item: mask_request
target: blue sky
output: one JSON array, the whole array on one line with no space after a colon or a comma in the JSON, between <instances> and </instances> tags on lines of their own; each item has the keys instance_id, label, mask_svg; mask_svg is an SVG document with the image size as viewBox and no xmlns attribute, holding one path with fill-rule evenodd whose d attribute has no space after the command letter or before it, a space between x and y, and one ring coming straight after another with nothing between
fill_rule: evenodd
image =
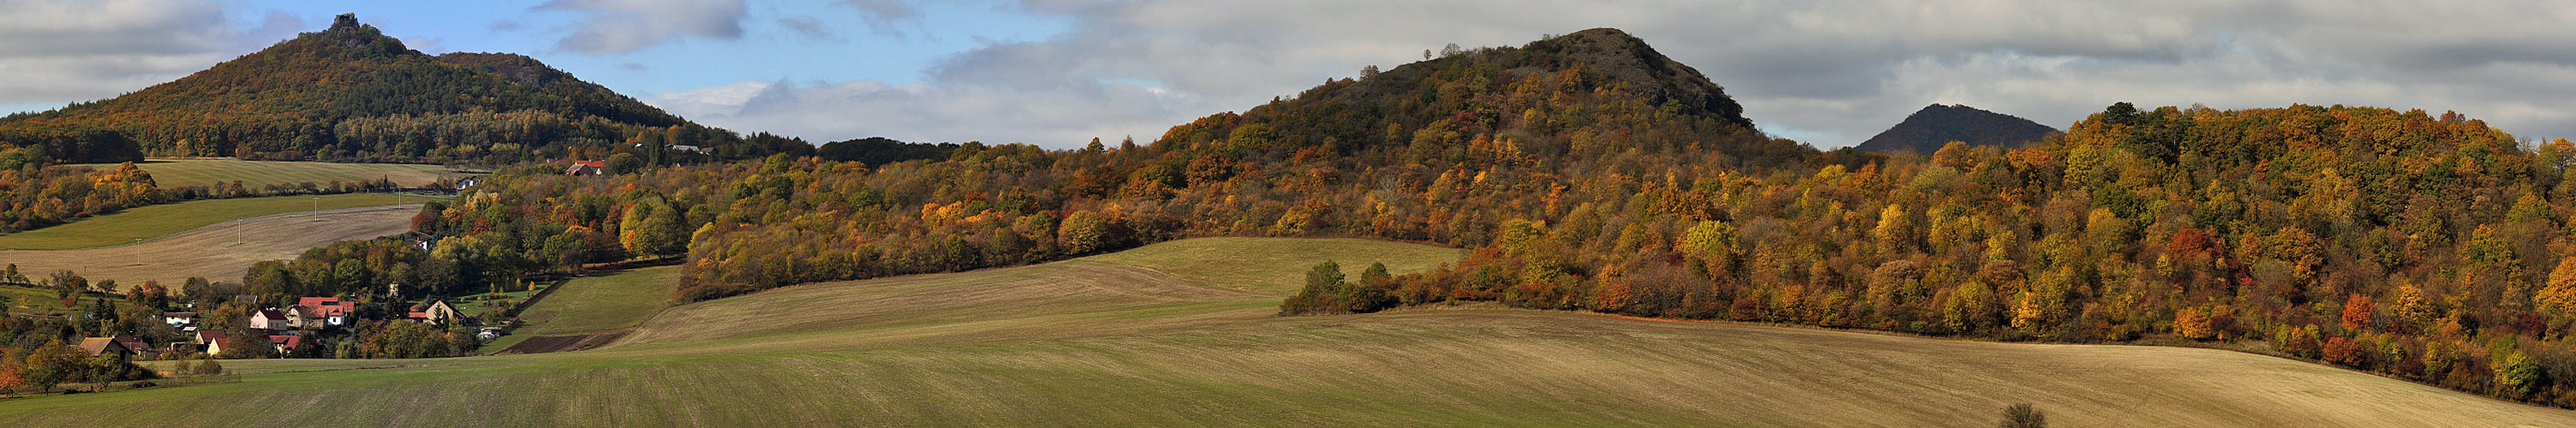
<instances>
[{"instance_id":1,"label":"blue sky","mask_svg":"<svg viewBox=\"0 0 2576 428\"><path fill-rule=\"evenodd\" d=\"M865 11L841 2L821 0L749 3L744 6L738 39L681 35L632 50L587 51L567 48L559 44L595 16L614 13L529 5L523 1L470 0L449 2L229 2L231 6L244 11L281 11L321 28L336 14L349 13L426 53L465 52L509 52L529 55L588 80L631 94L670 92L751 81L877 79L899 84L919 81L923 65L987 43L1041 40L1066 29L1066 19L1018 12L990 5L934 4L921 6L920 20L870 25ZM802 19L807 31L781 21Z\"/></svg>"},{"instance_id":2,"label":"blue sky","mask_svg":"<svg viewBox=\"0 0 2576 428\"><path fill-rule=\"evenodd\" d=\"M349 13L422 51L521 53L698 122L747 133L766 131L822 142L878 135L912 141L1024 142L1072 148L1092 138L1152 140L1170 126L1216 112L1239 110L1374 66L1397 67L1440 45L1517 46L1539 37L1606 26L1625 30L1726 87L1763 131L1827 148L1856 144L1929 103L1964 104L2063 127L2111 103L2239 108L2342 104L2460 112L2524 137L2553 138L2575 135L2576 55L2562 28L2576 20L2576 7L2547 0L2470 1L2324 0L2138 2L1835 0L1608 0L1588 2L1517 0L597 0L390 2L194 0L0 0L0 111L42 110L142 89L328 25L333 14Z\"/></svg>"}]
</instances>

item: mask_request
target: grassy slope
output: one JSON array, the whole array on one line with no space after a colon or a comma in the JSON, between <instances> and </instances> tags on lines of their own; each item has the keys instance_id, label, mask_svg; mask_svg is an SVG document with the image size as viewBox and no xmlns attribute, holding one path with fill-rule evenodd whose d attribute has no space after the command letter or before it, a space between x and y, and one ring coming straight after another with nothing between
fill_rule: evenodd
<instances>
[{"instance_id":1,"label":"grassy slope","mask_svg":"<svg viewBox=\"0 0 2576 428\"><path fill-rule=\"evenodd\" d=\"M68 313L78 307L66 307L62 305L54 290L30 287L0 285L0 298L6 298L10 314L20 316L28 316L57 313ZM85 294L79 299L82 305L99 297Z\"/></svg>"},{"instance_id":2,"label":"grassy slope","mask_svg":"<svg viewBox=\"0 0 2576 428\"><path fill-rule=\"evenodd\" d=\"M676 265L631 270L608 275L585 277L568 282L563 287L523 312L521 319L531 324L519 330L519 334L564 334L606 331L636 326L667 306L679 269Z\"/></svg>"},{"instance_id":3,"label":"grassy slope","mask_svg":"<svg viewBox=\"0 0 2576 428\"><path fill-rule=\"evenodd\" d=\"M270 185L293 186L308 182L323 186L332 181L353 182L389 179L401 185L415 187L427 185L443 177L459 177L480 174L472 171L457 171L441 165L335 163L279 161L253 161L222 159L153 159L137 165L152 174L158 187L211 186L236 180L243 180L244 187L255 191ZM112 168L114 164L90 164L95 167Z\"/></svg>"},{"instance_id":4,"label":"grassy slope","mask_svg":"<svg viewBox=\"0 0 2576 428\"><path fill-rule=\"evenodd\" d=\"M0 236L0 249L25 250L48 250L101 247L129 244L136 238L149 239L241 218L306 211L316 208L315 196L281 196L272 197L205 200L147 206L50 227ZM318 205L322 210L422 203L424 198L381 194L339 194L319 196Z\"/></svg>"},{"instance_id":5,"label":"grassy slope","mask_svg":"<svg viewBox=\"0 0 2576 428\"><path fill-rule=\"evenodd\" d=\"M611 347L582 352L408 361L237 361L228 366L257 373L238 383L0 401L0 419L40 426L239 422L380 426L963 425L1579 425L1990 426L2007 402L2034 401L2059 426L2281 426L2576 425L2576 412L2506 403L2317 365L2205 349L1983 343L1765 326L1637 321L1574 313L1492 309L1410 310L1368 315L1282 318L1269 316L1278 295L1209 286L1115 263L1070 261L1026 267L803 286L672 308ZM1242 269L1295 270L1248 257L1243 265L1198 265L1177 270L1193 276ZM1200 250L1222 252L1311 242L1245 239Z\"/></svg>"},{"instance_id":6,"label":"grassy slope","mask_svg":"<svg viewBox=\"0 0 2576 428\"><path fill-rule=\"evenodd\" d=\"M519 318L524 325L511 334L486 345L482 348L485 353L496 352L533 336L602 332L634 327L669 306L669 300L679 269L676 265L636 269L604 275L577 278L564 284L561 289L523 311Z\"/></svg>"},{"instance_id":7,"label":"grassy slope","mask_svg":"<svg viewBox=\"0 0 2576 428\"><path fill-rule=\"evenodd\" d=\"M1428 269L1464 256L1462 250L1419 245L1393 245L1387 242L1358 239L1304 239L1290 240L1259 238L1204 238L1161 243L1127 251L1088 257L1083 260L1121 264L1145 268L1209 284L1239 289L1292 295L1302 287L1305 273L1316 263L1335 260L1352 280L1371 263L1386 263L1396 274Z\"/></svg>"}]
</instances>

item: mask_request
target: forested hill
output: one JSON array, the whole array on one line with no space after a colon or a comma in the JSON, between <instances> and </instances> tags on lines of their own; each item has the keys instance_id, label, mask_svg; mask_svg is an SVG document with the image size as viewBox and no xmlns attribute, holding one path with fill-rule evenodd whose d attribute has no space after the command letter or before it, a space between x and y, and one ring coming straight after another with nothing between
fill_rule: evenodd
<instances>
[{"instance_id":1,"label":"forested hill","mask_svg":"<svg viewBox=\"0 0 2576 428\"><path fill-rule=\"evenodd\" d=\"M1932 104L1910 115L1903 121L1857 146L1858 150L1880 153L1907 152L1929 156L1953 140L1973 145L2012 148L2035 144L2050 136L2062 134L2059 130L2022 118L1961 105Z\"/></svg>"},{"instance_id":2,"label":"forested hill","mask_svg":"<svg viewBox=\"0 0 2576 428\"><path fill-rule=\"evenodd\" d=\"M703 300L800 283L1036 263L1191 236L1360 236L1472 248L1465 260L1429 273L1342 281L1323 274L1281 306L1284 314L1339 313L1463 301L1656 317L1747 320L2013 340L2218 344L2322 362L2509 399L2572 406L2576 399L2576 246L2576 181L2567 178L2576 143L2530 144L2460 115L2339 106L2227 111L2111 105L2043 144L2015 149L1969 146L1906 158L1830 152L1759 135L1721 102L1688 95L1705 80L1676 66L1658 71L1604 58L1658 58L1617 31L1596 30L1512 48L1453 49L1441 58L1327 83L1293 98L1176 127L1157 142L1053 151L1027 145L962 144L939 155L877 164L806 157L648 169L605 177L569 177L545 168L506 168L466 197L431 207L413 223L440 243L426 252L407 240L354 244L248 274L246 295L367 293L390 281L441 294L515 280L514 275L642 256L685 256L675 300ZM355 265L372 281L302 280L299 274Z\"/></svg>"},{"instance_id":3,"label":"forested hill","mask_svg":"<svg viewBox=\"0 0 2576 428\"><path fill-rule=\"evenodd\" d=\"M182 78L107 100L78 103L53 111L0 118L0 145L16 147L47 145L50 157L67 161L113 161L136 156L240 156L245 158L326 160L511 162L537 159L605 157L609 151L649 142L651 147L686 144L714 148L718 156L750 157L790 147L771 137L747 146L738 135L697 125L520 55L479 53L423 54L344 14L327 30L308 33Z\"/></svg>"},{"instance_id":4,"label":"forested hill","mask_svg":"<svg viewBox=\"0 0 2576 428\"><path fill-rule=\"evenodd\" d=\"M1532 42L1520 47L1444 49L1437 57L1380 72L1374 65L1363 69L1358 79L1332 79L1291 99L1277 100L1242 113L1220 113L1172 129L1155 142L1155 149L1194 151L1220 158L1284 158L1305 149L1395 161L1387 164L1454 163L1477 155L1471 152L1508 146L1517 154L1552 165L1594 159L1633 149L1652 151L1686 150L1707 154L1710 161L1729 166L1797 164L1819 154L1806 145L1763 137L1721 87L1690 67L1666 58L1641 40L1619 30L1602 28Z\"/></svg>"}]
</instances>

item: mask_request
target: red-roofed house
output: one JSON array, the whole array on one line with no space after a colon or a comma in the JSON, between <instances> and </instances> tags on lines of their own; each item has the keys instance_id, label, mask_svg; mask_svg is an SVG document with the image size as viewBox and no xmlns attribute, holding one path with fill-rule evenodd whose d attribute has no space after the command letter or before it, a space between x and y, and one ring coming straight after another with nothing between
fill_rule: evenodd
<instances>
[{"instance_id":1,"label":"red-roofed house","mask_svg":"<svg viewBox=\"0 0 2576 428\"><path fill-rule=\"evenodd\" d=\"M290 315L302 326L310 328L329 328L338 327L348 324L354 306L331 297L302 297L296 306L290 309Z\"/></svg>"},{"instance_id":2,"label":"red-roofed house","mask_svg":"<svg viewBox=\"0 0 2576 428\"><path fill-rule=\"evenodd\" d=\"M210 355L219 353L223 350L222 343L229 341L224 332L217 331L202 330L197 332L192 339L191 342L202 346L201 351Z\"/></svg>"},{"instance_id":3,"label":"red-roofed house","mask_svg":"<svg viewBox=\"0 0 2576 428\"><path fill-rule=\"evenodd\" d=\"M602 174L604 170L605 165L603 161L580 161L576 160L571 162L566 172L567 175L576 176L593 176Z\"/></svg>"},{"instance_id":4,"label":"red-roofed house","mask_svg":"<svg viewBox=\"0 0 2576 428\"><path fill-rule=\"evenodd\" d=\"M275 347L276 351L282 354L290 352L298 348L301 343L301 336L291 335L269 335L268 338Z\"/></svg>"}]
</instances>

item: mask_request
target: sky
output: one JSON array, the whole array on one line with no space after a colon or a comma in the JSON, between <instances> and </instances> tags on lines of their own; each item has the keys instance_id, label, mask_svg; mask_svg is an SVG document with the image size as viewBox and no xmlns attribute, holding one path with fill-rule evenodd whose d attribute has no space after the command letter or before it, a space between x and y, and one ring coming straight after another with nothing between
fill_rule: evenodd
<instances>
[{"instance_id":1,"label":"sky","mask_svg":"<svg viewBox=\"0 0 2576 428\"><path fill-rule=\"evenodd\" d=\"M702 124L748 133L764 131L822 142L877 136L913 141L1022 142L1063 149L1098 139L1151 141L1168 128L1211 113L1242 110L1375 65L1392 69L1441 46L1518 46L1540 37L1599 27L1621 28L1725 87L1763 132L1829 149L1857 144L1928 104L1965 104L2062 128L2114 102L2228 109L2340 104L2460 112L2526 139L2576 138L2576 5L2558 1L2029 1L1781 0L1728 1L1318 0L1311 1L1127 0L914 1L904 0L586 0L397 2L158 0L0 0L0 112L40 111L138 90L330 25L332 16L346 12L423 52L507 52L525 55Z\"/></svg>"}]
</instances>

